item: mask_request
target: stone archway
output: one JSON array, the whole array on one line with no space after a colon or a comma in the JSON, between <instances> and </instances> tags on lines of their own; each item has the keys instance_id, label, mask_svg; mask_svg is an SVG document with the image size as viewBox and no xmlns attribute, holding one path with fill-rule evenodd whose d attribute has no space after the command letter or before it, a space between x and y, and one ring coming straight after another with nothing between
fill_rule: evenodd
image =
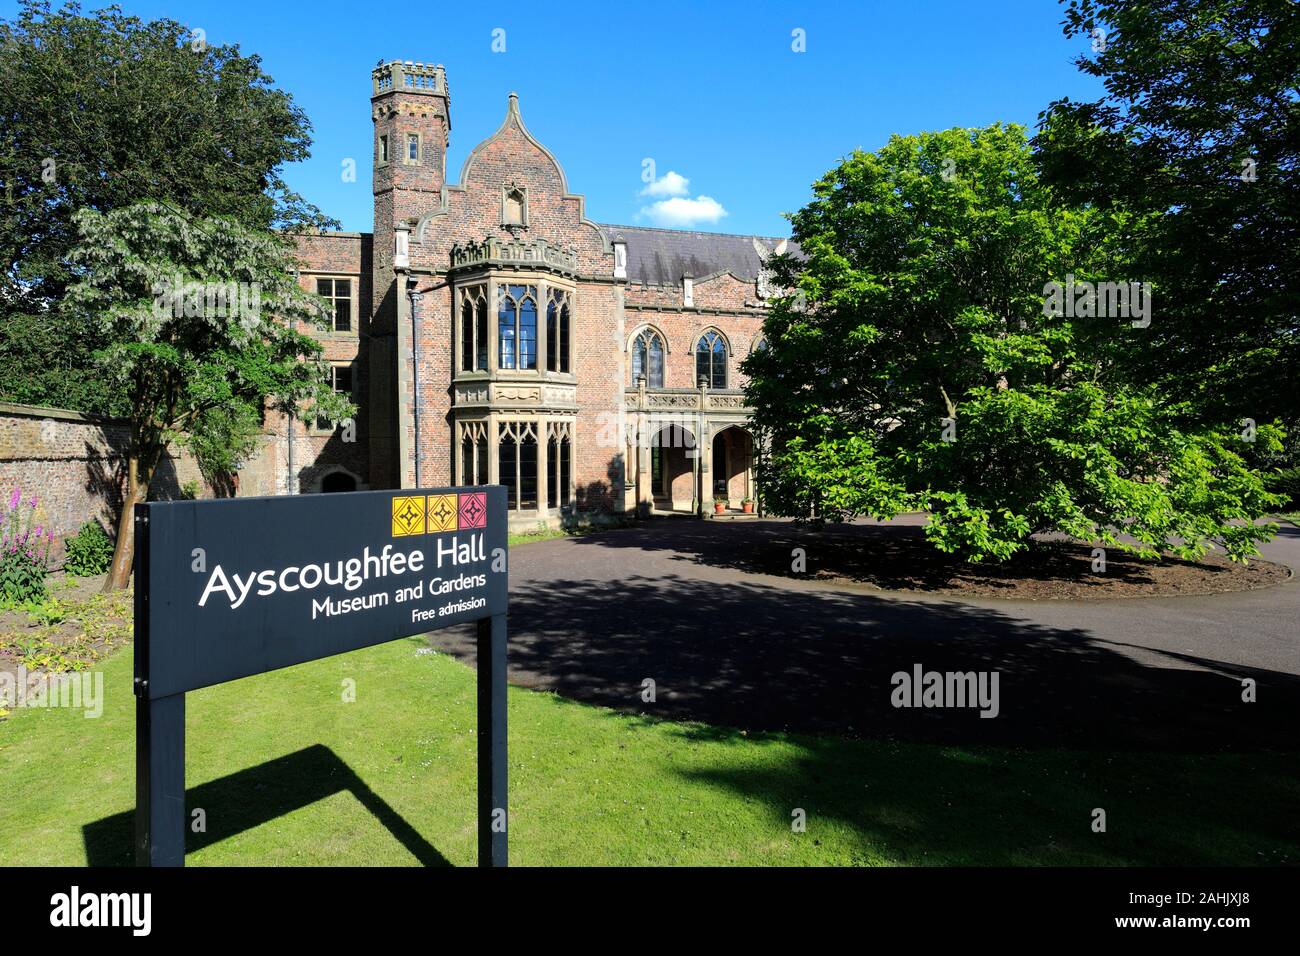
<instances>
[{"instance_id":1,"label":"stone archway","mask_svg":"<svg viewBox=\"0 0 1300 956\"><path fill-rule=\"evenodd\" d=\"M347 468L340 465L333 465L317 475L310 485L311 493L338 493L365 490L367 486L359 480L357 476Z\"/></svg>"},{"instance_id":2,"label":"stone archway","mask_svg":"<svg viewBox=\"0 0 1300 956\"><path fill-rule=\"evenodd\" d=\"M706 506L711 510L716 497L725 499L728 510L741 510L743 501L755 497L754 475L755 453L756 446L751 433L746 427L738 424L729 424L713 432L710 447L708 478L708 487L704 489Z\"/></svg>"},{"instance_id":3,"label":"stone archway","mask_svg":"<svg viewBox=\"0 0 1300 956\"><path fill-rule=\"evenodd\" d=\"M655 511L691 514L695 501L695 462L697 441L691 429L675 423L657 427L651 436L643 476L645 486L638 490L638 500L652 502Z\"/></svg>"}]
</instances>

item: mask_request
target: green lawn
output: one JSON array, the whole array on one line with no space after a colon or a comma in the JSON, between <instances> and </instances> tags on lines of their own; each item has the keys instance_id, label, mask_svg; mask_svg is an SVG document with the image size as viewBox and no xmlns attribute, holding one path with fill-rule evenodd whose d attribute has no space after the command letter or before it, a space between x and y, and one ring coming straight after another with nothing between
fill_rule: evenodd
<instances>
[{"instance_id":1,"label":"green lawn","mask_svg":"<svg viewBox=\"0 0 1300 956\"><path fill-rule=\"evenodd\" d=\"M509 693L511 860L523 865L734 864L1104 864L1297 862L1291 815L1300 801L1294 769L1284 757L1188 757L947 748L773 734L751 735L701 725L649 721L513 687ZM188 804L206 811L208 834L189 838L191 865L473 864L475 857L474 672L410 638L193 693L188 696ZM103 717L87 720L79 711L20 709L0 723L0 864L126 863L130 857L134 765L130 646L103 662L107 701ZM1099 805L1109 812L1109 833L1090 832L1090 811ZM791 833L791 810L807 810L807 833ZM341 702L343 679L356 680L357 701Z\"/></svg>"},{"instance_id":2,"label":"green lawn","mask_svg":"<svg viewBox=\"0 0 1300 956\"><path fill-rule=\"evenodd\" d=\"M519 533L508 533L508 545L512 547L521 544L551 540L557 538L571 536L571 532L559 529L548 529Z\"/></svg>"}]
</instances>

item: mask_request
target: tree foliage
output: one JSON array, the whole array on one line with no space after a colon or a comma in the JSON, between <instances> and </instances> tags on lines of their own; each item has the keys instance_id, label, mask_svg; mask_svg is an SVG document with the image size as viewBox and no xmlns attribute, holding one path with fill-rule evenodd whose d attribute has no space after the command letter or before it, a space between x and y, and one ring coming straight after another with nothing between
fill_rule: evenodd
<instances>
[{"instance_id":1,"label":"tree foliage","mask_svg":"<svg viewBox=\"0 0 1300 956\"><path fill-rule=\"evenodd\" d=\"M162 203L142 203L105 213L85 208L74 217L81 237L70 259L80 278L68 291L72 305L97 319L107 345L95 354L99 369L128 399L131 429L127 487L109 586L125 586L130 567L133 504L145 499L160 458L173 441L191 445L207 471L234 468L252 447L253 429L267 400L299 409L302 417L341 420L354 413L353 405L331 389L320 343L299 329L302 324L324 327L325 303L298 285L291 243L286 238L244 226L232 217L197 218Z\"/></svg>"},{"instance_id":2,"label":"tree foliage","mask_svg":"<svg viewBox=\"0 0 1300 956\"><path fill-rule=\"evenodd\" d=\"M0 23L0 398L118 415L126 410L126 397L94 371L91 353L106 346L100 322L64 305L65 292L75 276L69 254L78 238L74 216L81 208L107 213L144 201L160 201L199 217L224 216L253 229L332 224L284 184L280 169L309 155L310 123L288 95L273 86L258 57L242 55L237 46L211 46L175 20L142 21L113 7L85 15L76 3L55 9L41 0L24 0L17 17Z\"/></svg>"},{"instance_id":3,"label":"tree foliage","mask_svg":"<svg viewBox=\"0 0 1300 956\"><path fill-rule=\"evenodd\" d=\"M1300 423L1296 400L1300 387L1300 136L1300 6L1292 0L1066 0L1064 32L1088 44L1078 67L1105 82L1105 96L1091 104L1059 100L1045 113L1036 145L1045 180L1067 199L1134 215L1133 268L1161 288L1160 315L1131 357L1136 372L1182 402L1182 412L1202 422L1248 419Z\"/></svg>"},{"instance_id":4,"label":"tree foliage","mask_svg":"<svg viewBox=\"0 0 1300 956\"><path fill-rule=\"evenodd\" d=\"M1099 307L1059 310L1044 307L1050 282L1134 281L1132 238L1144 228L1144 213L1063 204L1040 180L1023 128L998 126L892 138L878 153L856 152L814 185L814 199L791 218L801 253L777 261L777 276L793 293L777 302L764 325L768 346L746 361L756 425L771 449L760 479L769 509L803 518L839 520L865 514L887 519L912 508L931 513L926 533L936 547L974 560L1006 558L1030 545L1032 534L1053 531L1153 555L1164 548L1195 557L1215 542L1240 559L1271 532L1248 525L1274 501L1242 458L1240 436L1218 424L1183 424L1179 400L1133 374L1130 359L1151 329L1132 315L1101 316ZM1263 425L1256 440L1275 444L1277 431Z\"/></svg>"}]
</instances>

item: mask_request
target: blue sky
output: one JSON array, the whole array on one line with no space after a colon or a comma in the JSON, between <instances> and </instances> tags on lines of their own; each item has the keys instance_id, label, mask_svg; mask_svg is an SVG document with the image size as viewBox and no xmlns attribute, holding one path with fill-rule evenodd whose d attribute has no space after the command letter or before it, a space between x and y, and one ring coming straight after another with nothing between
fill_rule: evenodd
<instances>
[{"instance_id":1,"label":"blue sky","mask_svg":"<svg viewBox=\"0 0 1300 956\"><path fill-rule=\"evenodd\" d=\"M572 190L586 195L588 216L602 222L676 226L745 234L786 235L789 227L780 214L805 204L811 183L853 148L878 149L891 134L1010 121L1033 126L1039 111L1056 97L1097 98L1101 86L1078 72L1071 60L1088 45L1060 34L1061 7L1053 0L864 0L854 3L769 2L645 3L398 3L169 0L118 0L127 12L146 18L166 15L205 32L210 43L232 43L263 56L265 71L304 108L315 129L312 159L286 170L288 183L351 231L371 229L369 71L381 58L443 63L451 88L452 135L447 172L454 181L469 150L498 127L513 89L528 128L560 159ZM659 186L645 196L644 160L652 159ZM345 159L356 159L356 182L344 182L341 173ZM794 30L804 30L806 52L794 52ZM504 30L505 53L491 49L496 29ZM0 15L11 16L16 4L0 0Z\"/></svg>"}]
</instances>

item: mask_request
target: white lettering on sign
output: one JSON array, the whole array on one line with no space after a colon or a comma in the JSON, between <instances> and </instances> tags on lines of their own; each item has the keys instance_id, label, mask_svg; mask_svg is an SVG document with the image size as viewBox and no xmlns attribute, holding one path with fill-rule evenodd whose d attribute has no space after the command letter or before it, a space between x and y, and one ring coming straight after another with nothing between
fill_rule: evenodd
<instances>
[{"instance_id":1,"label":"white lettering on sign","mask_svg":"<svg viewBox=\"0 0 1300 956\"><path fill-rule=\"evenodd\" d=\"M482 534L475 534L470 536L469 541L461 541L455 535L447 542L439 541L436 546L437 567L442 569L444 556L454 565L472 563L476 561L486 560L485 548Z\"/></svg>"},{"instance_id":2,"label":"white lettering on sign","mask_svg":"<svg viewBox=\"0 0 1300 956\"><path fill-rule=\"evenodd\" d=\"M279 592L291 592L314 589L322 584L344 587L348 591L355 591L367 580L412 572L419 573L424 569L425 555L421 550L393 553L393 545L386 545L375 555L367 546L359 557L328 562L249 572L246 576L233 572L228 576L220 563L214 566L198 603L203 608L211 596L218 593L225 595L232 610L240 607L252 593L262 598ZM454 537L451 544L453 552L469 553L470 558L456 553L452 557L453 564L482 559L483 544L480 535L478 541L457 547ZM442 559L442 544L439 544L439 567Z\"/></svg>"}]
</instances>

